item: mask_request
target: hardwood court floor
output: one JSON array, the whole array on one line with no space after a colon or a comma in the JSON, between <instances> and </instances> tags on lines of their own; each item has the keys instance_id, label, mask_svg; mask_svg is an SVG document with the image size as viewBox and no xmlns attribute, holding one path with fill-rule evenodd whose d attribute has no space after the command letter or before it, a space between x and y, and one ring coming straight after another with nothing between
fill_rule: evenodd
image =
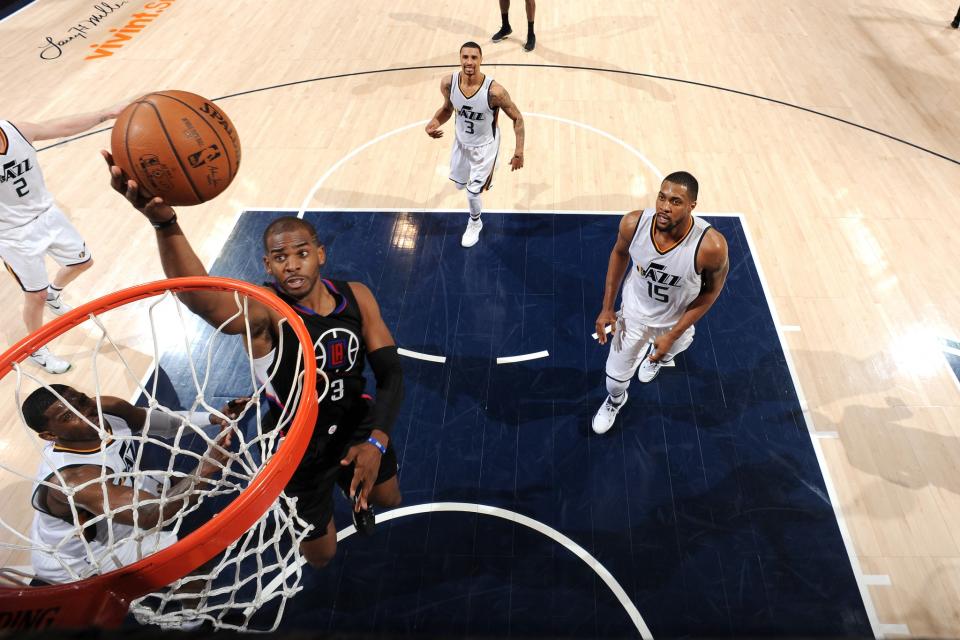
<instances>
[{"instance_id":1,"label":"hardwood court floor","mask_svg":"<svg viewBox=\"0 0 960 640\"><path fill-rule=\"evenodd\" d=\"M960 337L960 261L956 260L960 139L959 33L946 27L955 7L927 0L781 2L762 0L639 2L632 0L542 2L537 19L538 49L526 55L515 37L496 45L488 41L497 24L496 3L415 0L406 2L171 2L109 57L84 59L146 4L113 0L118 9L63 47L59 58L41 59L46 38L64 39L93 12L88 2L39 0L0 24L0 118L33 120L66 115L157 89L179 88L216 98L316 78L327 78L222 100L245 144L242 170L235 184L216 201L182 212L183 225L204 260L216 256L240 209L270 207L462 208L464 203L445 178L450 140L430 141L418 125L439 107L440 66L455 65L458 45L472 38L484 45L486 69L508 89L527 118L527 167L513 175L501 167L484 205L495 209L625 210L650 205L661 173L682 168L697 174L701 184L699 211L744 213L786 337L806 408L863 574L877 633L943 637L960 635L960 482L960 389L942 354L939 339ZM98 263L67 292L75 302L161 276L150 228L109 191L97 151L109 140L102 132L40 153L48 186L85 236ZM5 456L32 449L8 402L0 436ZM19 337L18 288L5 278L0 290L8 302L0 312L7 343ZM76 358L90 348L91 333L83 329L58 347ZM5 513L21 511L26 489L21 481L17 493L3 489ZM148 349L131 338L128 347L146 367ZM512 151L513 133L504 126L504 155ZM514 2L513 24L522 25L522 3ZM348 157L354 149L387 134L382 140ZM603 273L582 274L602 286Z\"/></svg>"}]
</instances>

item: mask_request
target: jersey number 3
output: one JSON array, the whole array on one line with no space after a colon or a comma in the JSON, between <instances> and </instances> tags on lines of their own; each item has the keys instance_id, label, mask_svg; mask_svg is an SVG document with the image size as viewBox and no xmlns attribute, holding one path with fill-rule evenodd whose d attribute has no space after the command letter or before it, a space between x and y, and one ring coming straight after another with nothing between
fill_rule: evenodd
<instances>
[{"instance_id":1,"label":"jersey number 3","mask_svg":"<svg viewBox=\"0 0 960 640\"><path fill-rule=\"evenodd\" d=\"M345 394L344 389L344 379L335 379L331 384L331 390L330 401L337 401L343 398Z\"/></svg>"},{"instance_id":2,"label":"jersey number 3","mask_svg":"<svg viewBox=\"0 0 960 640\"><path fill-rule=\"evenodd\" d=\"M474 134L474 122L470 120L466 120L465 119L464 124L466 128L466 133L470 134Z\"/></svg>"},{"instance_id":3,"label":"jersey number 3","mask_svg":"<svg viewBox=\"0 0 960 640\"><path fill-rule=\"evenodd\" d=\"M17 195L22 198L28 194L29 190L27 186L26 180L22 177L16 179L13 183L16 189Z\"/></svg>"}]
</instances>

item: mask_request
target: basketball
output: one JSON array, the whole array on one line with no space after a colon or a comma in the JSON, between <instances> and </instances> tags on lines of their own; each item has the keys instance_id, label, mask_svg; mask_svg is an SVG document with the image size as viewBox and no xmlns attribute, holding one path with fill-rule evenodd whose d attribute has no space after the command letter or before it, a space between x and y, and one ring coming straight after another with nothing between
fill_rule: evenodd
<instances>
[{"instance_id":1,"label":"basketball","mask_svg":"<svg viewBox=\"0 0 960 640\"><path fill-rule=\"evenodd\" d=\"M236 175L241 160L241 145L235 128L229 117L210 100L189 92L170 90L147 94L129 105L118 117L112 131L111 145L114 161L125 173L137 182L142 193L149 197L161 196L168 204L177 206L194 205L210 200L226 189Z\"/></svg>"}]
</instances>

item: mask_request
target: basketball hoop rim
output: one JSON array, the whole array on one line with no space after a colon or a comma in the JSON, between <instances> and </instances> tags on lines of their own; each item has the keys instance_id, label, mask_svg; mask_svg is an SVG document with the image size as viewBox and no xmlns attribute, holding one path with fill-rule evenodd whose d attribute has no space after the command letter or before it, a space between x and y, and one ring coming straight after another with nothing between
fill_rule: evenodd
<instances>
[{"instance_id":1,"label":"basketball hoop rim","mask_svg":"<svg viewBox=\"0 0 960 640\"><path fill-rule=\"evenodd\" d=\"M295 470L309 443L317 416L318 402L310 402L317 376L313 343L302 319L291 307L270 290L240 280L210 276L195 276L160 280L120 290L79 306L52 321L21 340L0 356L0 378L10 374L13 366L58 336L86 321L93 314L104 312L137 301L171 292L219 290L243 294L276 310L286 318L301 344L304 378L300 402L286 435L276 452L245 489L223 511L173 545L134 563L105 574L62 585L35 587L0 587L0 612L37 610L58 601L79 605L81 600L104 605L83 615L68 616L74 621L54 620L50 625L55 627L83 625L84 621L102 626L114 626L120 623L132 600L157 590L186 575L219 553L255 523L280 494Z\"/></svg>"}]
</instances>

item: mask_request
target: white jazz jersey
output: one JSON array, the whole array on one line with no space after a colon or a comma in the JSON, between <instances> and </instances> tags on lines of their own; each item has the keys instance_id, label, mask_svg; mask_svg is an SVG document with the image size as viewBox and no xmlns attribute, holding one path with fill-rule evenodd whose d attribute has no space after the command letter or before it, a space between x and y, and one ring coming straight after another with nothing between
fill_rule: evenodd
<instances>
[{"instance_id":1,"label":"white jazz jersey","mask_svg":"<svg viewBox=\"0 0 960 640\"><path fill-rule=\"evenodd\" d=\"M673 247L657 247L653 239L655 209L649 208L642 212L634 237L628 249L633 263L624 285L622 295L622 313L627 321L633 320L650 327L668 327L674 325L701 290L701 277L696 268L696 256L703 238L711 225L694 215L689 232Z\"/></svg>"},{"instance_id":2,"label":"white jazz jersey","mask_svg":"<svg viewBox=\"0 0 960 640\"><path fill-rule=\"evenodd\" d=\"M0 120L0 232L25 225L49 209L54 205L54 199L47 189L38 163L36 150L10 121Z\"/></svg>"},{"instance_id":3,"label":"white jazz jersey","mask_svg":"<svg viewBox=\"0 0 960 640\"><path fill-rule=\"evenodd\" d=\"M486 76L480 88L470 97L465 96L460 87L460 72L454 72L452 79L451 93L450 97L456 113L455 128L456 139L463 147L479 147L490 144L499 136L497 124L499 108L491 108L490 103L490 88L493 81L492 77Z\"/></svg>"},{"instance_id":4,"label":"white jazz jersey","mask_svg":"<svg viewBox=\"0 0 960 640\"><path fill-rule=\"evenodd\" d=\"M107 482L132 486L132 478L110 478L109 474L129 472L134 467L139 443L129 438L131 431L126 421L115 416L104 414L105 423L110 426L113 436L103 448L87 453L56 449L54 443L47 444L43 450L40 467L33 485L32 503L35 510L31 538L35 548L32 552L34 571L42 579L53 582L61 582L75 579L71 572L83 578L100 572L99 562L111 555L107 545L111 528L114 542L129 538L134 531L133 527L103 519L95 525L95 535L87 534L91 552L89 556L77 526L50 514L40 498L45 491L54 489L41 485L42 480L58 485L54 470L83 465L103 466L107 475ZM56 550L57 560L53 554L42 549ZM67 571L62 564L68 565L71 570ZM107 564L111 567L115 565L108 560Z\"/></svg>"}]
</instances>

